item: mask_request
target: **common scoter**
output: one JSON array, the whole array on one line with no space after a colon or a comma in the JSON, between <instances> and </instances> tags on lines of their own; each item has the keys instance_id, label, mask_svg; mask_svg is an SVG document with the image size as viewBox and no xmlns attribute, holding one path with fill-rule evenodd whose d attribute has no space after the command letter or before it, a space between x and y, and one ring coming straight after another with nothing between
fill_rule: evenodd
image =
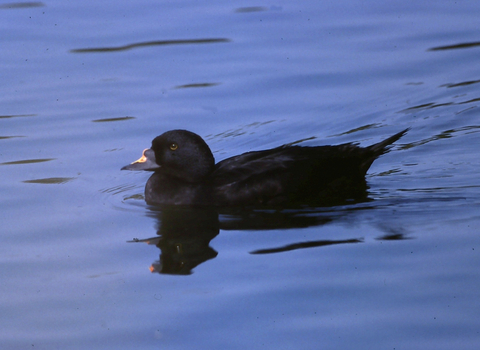
<instances>
[{"instance_id":1,"label":"common scoter","mask_svg":"<svg viewBox=\"0 0 480 350\"><path fill-rule=\"evenodd\" d=\"M338 145L309 147L286 145L267 150L249 152L226 159L216 164L210 148L201 137L194 133L184 130L175 130L169 131L155 138L150 149L145 149L140 159L122 168L122 170L146 170L154 172L147 182L145 189L145 199L148 204L159 205L214 206L230 207L234 206L283 205L312 205L335 204L350 200L361 200L366 198L367 185L364 176L375 159L387 152L392 144L408 132L408 128L380 142L367 147L360 147L355 143L347 143Z\"/></svg>"}]
</instances>

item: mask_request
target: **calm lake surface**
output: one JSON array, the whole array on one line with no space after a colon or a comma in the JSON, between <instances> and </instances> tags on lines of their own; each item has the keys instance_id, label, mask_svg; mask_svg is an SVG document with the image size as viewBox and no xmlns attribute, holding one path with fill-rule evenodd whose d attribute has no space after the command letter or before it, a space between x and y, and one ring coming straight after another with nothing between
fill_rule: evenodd
<instances>
[{"instance_id":1,"label":"calm lake surface","mask_svg":"<svg viewBox=\"0 0 480 350\"><path fill-rule=\"evenodd\" d=\"M334 1L280 1L269 3L218 1L93 1L71 2L55 0L40 2L0 2L0 22L2 46L0 97L1 254L0 333L1 349L478 349L480 345L480 42L478 1ZM217 161L246 151L259 150L298 141L307 146L357 142L366 147L410 126L411 130L369 169L369 202L334 207L271 211L227 211L161 210L145 205L142 191L150 173L120 171L121 167L138 158L154 137L170 129L183 128L200 134L211 147Z\"/></svg>"}]
</instances>

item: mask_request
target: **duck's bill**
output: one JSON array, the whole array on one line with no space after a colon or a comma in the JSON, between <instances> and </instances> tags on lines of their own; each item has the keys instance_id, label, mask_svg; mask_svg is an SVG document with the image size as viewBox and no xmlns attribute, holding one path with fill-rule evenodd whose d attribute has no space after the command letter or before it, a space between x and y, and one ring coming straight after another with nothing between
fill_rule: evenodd
<instances>
[{"instance_id":1,"label":"duck's bill","mask_svg":"<svg viewBox=\"0 0 480 350\"><path fill-rule=\"evenodd\" d=\"M139 159L126 166L122 167L121 170L142 170L153 171L161 167L156 163L156 161L154 151L150 149L145 149L143 152L142 157Z\"/></svg>"}]
</instances>

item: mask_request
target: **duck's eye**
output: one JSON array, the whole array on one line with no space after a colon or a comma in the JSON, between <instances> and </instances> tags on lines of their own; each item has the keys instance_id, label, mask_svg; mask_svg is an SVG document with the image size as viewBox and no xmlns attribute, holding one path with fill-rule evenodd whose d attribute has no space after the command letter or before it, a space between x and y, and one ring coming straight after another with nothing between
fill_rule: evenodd
<instances>
[{"instance_id":1,"label":"duck's eye","mask_svg":"<svg viewBox=\"0 0 480 350\"><path fill-rule=\"evenodd\" d=\"M176 143L172 143L169 148L173 151L176 151L174 150L178 149L178 145Z\"/></svg>"}]
</instances>

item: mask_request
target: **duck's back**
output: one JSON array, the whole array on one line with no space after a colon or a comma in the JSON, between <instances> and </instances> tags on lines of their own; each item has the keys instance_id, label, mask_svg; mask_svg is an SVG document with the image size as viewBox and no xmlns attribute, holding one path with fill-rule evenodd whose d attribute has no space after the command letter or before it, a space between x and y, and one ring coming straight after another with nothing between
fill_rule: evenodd
<instances>
[{"instance_id":1,"label":"duck's back","mask_svg":"<svg viewBox=\"0 0 480 350\"><path fill-rule=\"evenodd\" d=\"M349 196L358 197L358 193L364 194L366 186L364 176L371 163L368 149L359 147L353 144L346 144L337 146L303 147L296 146L286 147L281 147L266 151L251 152L227 159L217 164L216 169L212 176L213 184L213 195L216 202L238 205L259 204L266 204L324 202L335 201L340 197Z\"/></svg>"}]
</instances>

